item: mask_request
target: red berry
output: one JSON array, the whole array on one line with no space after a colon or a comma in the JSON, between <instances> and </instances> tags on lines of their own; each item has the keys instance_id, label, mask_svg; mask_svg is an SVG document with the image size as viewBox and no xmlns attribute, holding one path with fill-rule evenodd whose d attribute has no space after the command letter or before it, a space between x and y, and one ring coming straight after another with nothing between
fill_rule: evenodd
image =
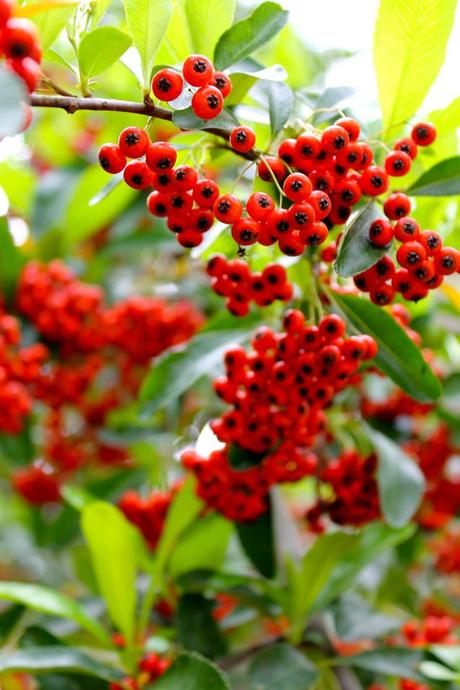
<instances>
[{"instance_id":1,"label":"red berry","mask_svg":"<svg viewBox=\"0 0 460 690\"><path fill-rule=\"evenodd\" d=\"M287 279L287 274L285 268L279 264L268 264L264 269L262 275L264 280L272 287L277 287L286 283Z\"/></svg>"},{"instance_id":2,"label":"red berry","mask_svg":"<svg viewBox=\"0 0 460 690\"><path fill-rule=\"evenodd\" d=\"M284 162L279 158L269 156L265 156L263 160L261 160L258 166L258 174L261 179L267 182L273 182L272 173L277 180L281 182L284 178L286 174L286 170Z\"/></svg>"},{"instance_id":3,"label":"red berry","mask_svg":"<svg viewBox=\"0 0 460 690\"><path fill-rule=\"evenodd\" d=\"M312 185L308 177L302 173L292 173L287 176L284 182L283 187L284 192L289 200L296 202L303 201L309 197L312 192Z\"/></svg>"},{"instance_id":4,"label":"red berry","mask_svg":"<svg viewBox=\"0 0 460 690\"><path fill-rule=\"evenodd\" d=\"M362 194L358 180L346 178L339 182L334 189L334 197L339 198L342 203L347 206L353 206L359 202Z\"/></svg>"},{"instance_id":5,"label":"red berry","mask_svg":"<svg viewBox=\"0 0 460 690\"><path fill-rule=\"evenodd\" d=\"M196 230L189 229L185 229L185 230L178 232L176 236L179 243L182 246L186 248L193 248L200 245L203 241L203 237L201 233Z\"/></svg>"},{"instance_id":6,"label":"red berry","mask_svg":"<svg viewBox=\"0 0 460 690\"><path fill-rule=\"evenodd\" d=\"M13 9L15 2L14 0L0 0L0 28L2 28L10 18L12 15Z\"/></svg>"},{"instance_id":7,"label":"red berry","mask_svg":"<svg viewBox=\"0 0 460 690\"><path fill-rule=\"evenodd\" d=\"M385 192L388 188L388 176L385 170L378 166L370 166L365 169L360 179L360 185L363 193L369 196L377 196Z\"/></svg>"},{"instance_id":8,"label":"red berry","mask_svg":"<svg viewBox=\"0 0 460 690\"><path fill-rule=\"evenodd\" d=\"M155 216L160 217L166 217L169 212L169 199L168 195L158 191L154 191L147 197L147 207L150 213Z\"/></svg>"},{"instance_id":9,"label":"red berry","mask_svg":"<svg viewBox=\"0 0 460 690\"><path fill-rule=\"evenodd\" d=\"M403 193L398 193L398 192L390 195L384 204L384 214L391 220L397 220L408 215L411 209L411 203L409 197Z\"/></svg>"},{"instance_id":10,"label":"red berry","mask_svg":"<svg viewBox=\"0 0 460 690\"><path fill-rule=\"evenodd\" d=\"M118 144L120 149L125 156L129 158L139 158L145 154L150 143L149 137L145 131L137 127L128 127L121 132Z\"/></svg>"},{"instance_id":11,"label":"red berry","mask_svg":"<svg viewBox=\"0 0 460 690\"><path fill-rule=\"evenodd\" d=\"M395 295L395 291L393 287L385 284L381 284L374 287L370 290L370 298L373 303L380 306L385 306L389 304L393 301Z\"/></svg>"},{"instance_id":12,"label":"red berry","mask_svg":"<svg viewBox=\"0 0 460 690\"><path fill-rule=\"evenodd\" d=\"M191 195L187 192L175 191L169 197L168 203L169 209L172 214L187 214L191 211L193 204L193 200Z\"/></svg>"},{"instance_id":13,"label":"red berry","mask_svg":"<svg viewBox=\"0 0 460 690\"><path fill-rule=\"evenodd\" d=\"M280 208L276 208L271 212L267 219L267 227L270 233L277 238L279 238L291 232L292 230L292 222L290 218L288 210Z\"/></svg>"},{"instance_id":14,"label":"red berry","mask_svg":"<svg viewBox=\"0 0 460 690\"><path fill-rule=\"evenodd\" d=\"M297 234L293 232L288 232L279 239L279 247L280 251L288 256L300 256L303 252L305 248L305 243L301 241Z\"/></svg>"},{"instance_id":15,"label":"red berry","mask_svg":"<svg viewBox=\"0 0 460 690\"><path fill-rule=\"evenodd\" d=\"M215 181L208 179L202 179L197 182L193 190L193 199L201 208L212 208L219 195L219 187Z\"/></svg>"},{"instance_id":16,"label":"red berry","mask_svg":"<svg viewBox=\"0 0 460 690\"><path fill-rule=\"evenodd\" d=\"M169 102L174 100L179 97L183 90L184 86L182 75L172 69L166 68L158 71L154 76L152 80L152 90L156 98L162 101Z\"/></svg>"},{"instance_id":17,"label":"red berry","mask_svg":"<svg viewBox=\"0 0 460 690\"><path fill-rule=\"evenodd\" d=\"M41 72L39 63L32 58L28 57L20 59L9 60L7 64L14 72L20 76L25 83L29 92L32 93L38 85L40 78L40 74Z\"/></svg>"},{"instance_id":18,"label":"red berry","mask_svg":"<svg viewBox=\"0 0 460 690\"><path fill-rule=\"evenodd\" d=\"M226 269L227 265L227 261L224 255L218 254L213 256L209 259L206 267L206 271L209 276L213 277L217 277L223 274Z\"/></svg>"},{"instance_id":19,"label":"red berry","mask_svg":"<svg viewBox=\"0 0 460 690\"><path fill-rule=\"evenodd\" d=\"M421 122L416 124L413 128L411 132L411 136L413 140L417 145L422 146L427 146L433 143L436 139L436 128L430 123Z\"/></svg>"},{"instance_id":20,"label":"red berry","mask_svg":"<svg viewBox=\"0 0 460 690\"><path fill-rule=\"evenodd\" d=\"M371 225L369 229L369 241L374 245L380 247L385 247L390 243L393 238L393 229L391 225L387 220L383 219L376 219Z\"/></svg>"},{"instance_id":21,"label":"red berry","mask_svg":"<svg viewBox=\"0 0 460 690\"><path fill-rule=\"evenodd\" d=\"M431 281L435 277L436 273L434 262L430 259L426 259L421 263L413 269L411 269L416 278L421 281L426 282Z\"/></svg>"},{"instance_id":22,"label":"red berry","mask_svg":"<svg viewBox=\"0 0 460 690\"><path fill-rule=\"evenodd\" d=\"M177 151L171 144L161 141L151 143L146 152L146 162L148 167L155 172L167 169L170 169L174 167L177 157Z\"/></svg>"},{"instance_id":23,"label":"red berry","mask_svg":"<svg viewBox=\"0 0 460 690\"><path fill-rule=\"evenodd\" d=\"M249 305L247 301L238 301L232 298L229 298L226 303L226 307L233 315L237 317L241 317L246 316L249 312Z\"/></svg>"},{"instance_id":24,"label":"red berry","mask_svg":"<svg viewBox=\"0 0 460 690\"><path fill-rule=\"evenodd\" d=\"M417 239L424 247L428 256L435 256L442 248L442 240L441 236L437 233L430 230L426 230L421 232Z\"/></svg>"},{"instance_id":25,"label":"red berry","mask_svg":"<svg viewBox=\"0 0 460 690\"><path fill-rule=\"evenodd\" d=\"M10 18L7 22L3 30L2 41L2 48L6 57L12 59L20 59L28 57L40 62L39 36L37 29L34 24L27 19L19 18Z\"/></svg>"},{"instance_id":26,"label":"red berry","mask_svg":"<svg viewBox=\"0 0 460 690\"><path fill-rule=\"evenodd\" d=\"M365 272L370 276L372 282L382 283L392 278L395 273L395 265L393 260L389 256L385 255Z\"/></svg>"},{"instance_id":27,"label":"red berry","mask_svg":"<svg viewBox=\"0 0 460 690\"><path fill-rule=\"evenodd\" d=\"M450 275L460 270L460 253L455 248L449 247L443 247L434 257L434 264L436 272L442 275Z\"/></svg>"},{"instance_id":28,"label":"red berry","mask_svg":"<svg viewBox=\"0 0 460 690\"><path fill-rule=\"evenodd\" d=\"M409 138L403 138L396 141L393 147L394 151L401 151L405 153L413 160L416 158L418 151L417 146L413 140Z\"/></svg>"},{"instance_id":29,"label":"red berry","mask_svg":"<svg viewBox=\"0 0 460 690\"><path fill-rule=\"evenodd\" d=\"M142 190L151 185L152 181L152 173L144 162L138 161L131 161L126 166L124 170L124 179L126 183L129 186L135 189Z\"/></svg>"},{"instance_id":30,"label":"red berry","mask_svg":"<svg viewBox=\"0 0 460 690\"><path fill-rule=\"evenodd\" d=\"M320 152L321 148L320 142L315 136L308 134L302 134L297 139L295 147L294 158L296 165L304 161L311 161L316 159Z\"/></svg>"},{"instance_id":31,"label":"red berry","mask_svg":"<svg viewBox=\"0 0 460 690\"><path fill-rule=\"evenodd\" d=\"M424 246L420 243L416 241L410 241L401 245L398 250L396 255L398 263L405 268L412 268L422 263L426 258L426 252Z\"/></svg>"},{"instance_id":32,"label":"red berry","mask_svg":"<svg viewBox=\"0 0 460 690\"><path fill-rule=\"evenodd\" d=\"M187 165L180 165L171 172L173 172L174 186L176 190L181 191L187 191L193 189L197 182L198 175L195 169Z\"/></svg>"},{"instance_id":33,"label":"red berry","mask_svg":"<svg viewBox=\"0 0 460 690\"><path fill-rule=\"evenodd\" d=\"M404 217L399 219L396 223L394 227L394 233L397 240L402 242L406 242L417 239L420 233L420 228L418 224L414 218L408 217Z\"/></svg>"},{"instance_id":34,"label":"red berry","mask_svg":"<svg viewBox=\"0 0 460 690\"><path fill-rule=\"evenodd\" d=\"M336 153L344 149L346 149L349 144L350 139L347 130L340 126L333 125L328 127L323 131L321 139L321 147L328 153Z\"/></svg>"},{"instance_id":35,"label":"red berry","mask_svg":"<svg viewBox=\"0 0 460 690\"><path fill-rule=\"evenodd\" d=\"M345 324L342 318L335 314L329 314L322 319L319 325L319 332L321 336L327 343L331 343L345 334Z\"/></svg>"},{"instance_id":36,"label":"red berry","mask_svg":"<svg viewBox=\"0 0 460 690\"><path fill-rule=\"evenodd\" d=\"M308 200L308 202L314 209L316 216L316 220L321 220L327 217L330 212L332 207L330 198L326 192L319 190L313 191Z\"/></svg>"},{"instance_id":37,"label":"red berry","mask_svg":"<svg viewBox=\"0 0 460 690\"><path fill-rule=\"evenodd\" d=\"M232 194L226 194L219 197L214 204L213 209L216 219L223 223L232 224L238 220L241 216L243 211L243 206L240 200Z\"/></svg>"},{"instance_id":38,"label":"red berry","mask_svg":"<svg viewBox=\"0 0 460 690\"><path fill-rule=\"evenodd\" d=\"M350 143L348 147L337 153L336 158L336 162L340 165L346 168L351 168L355 170L360 169L363 157L363 151L361 145L356 143Z\"/></svg>"},{"instance_id":39,"label":"red berry","mask_svg":"<svg viewBox=\"0 0 460 690\"><path fill-rule=\"evenodd\" d=\"M234 128L231 132L229 140L230 145L235 151L243 153L250 151L254 146L256 139L255 132L250 127L240 126Z\"/></svg>"},{"instance_id":40,"label":"red berry","mask_svg":"<svg viewBox=\"0 0 460 690\"><path fill-rule=\"evenodd\" d=\"M214 215L210 209L199 208L197 209L193 209L190 214L190 224L191 228L198 231L202 233L207 232L212 226L214 222Z\"/></svg>"},{"instance_id":41,"label":"red berry","mask_svg":"<svg viewBox=\"0 0 460 690\"><path fill-rule=\"evenodd\" d=\"M373 152L370 146L364 142L360 142L358 145L360 149L361 153L361 160L359 165L355 168L359 170L364 170L372 164L373 160Z\"/></svg>"},{"instance_id":42,"label":"red berry","mask_svg":"<svg viewBox=\"0 0 460 690\"><path fill-rule=\"evenodd\" d=\"M192 98L191 106L196 116L202 119L207 120L213 119L219 115L223 108L223 97L221 91L217 88L213 86L205 86L198 89L195 93Z\"/></svg>"},{"instance_id":43,"label":"red berry","mask_svg":"<svg viewBox=\"0 0 460 690\"><path fill-rule=\"evenodd\" d=\"M389 175L397 177L406 175L409 171L411 167L411 159L408 154L407 154L402 151L392 151L386 156L385 161L385 170Z\"/></svg>"},{"instance_id":44,"label":"red berry","mask_svg":"<svg viewBox=\"0 0 460 690\"><path fill-rule=\"evenodd\" d=\"M174 188L174 172L170 169L166 169L156 173L152 173L152 186L154 190L165 192L172 192Z\"/></svg>"},{"instance_id":45,"label":"red berry","mask_svg":"<svg viewBox=\"0 0 460 690\"><path fill-rule=\"evenodd\" d=\"M319 246L327 239L328 235L328 229L326 225L321 221L317 221L310 227L303 230L299 233L301 238L307 246L315 247Z\"/></svg>"},{"instance_id":46,"label":"red berry","mask_svg":"<svg viewBox=\"0 0 460 690\"><path fill-rule=\"evenodd\" d=\"M295 139L285 139L280 145L278 149L278 156L286 163L291 166L294 164L295 151L296 141Z\"/></svg>"},{"instance_id":47,"label":"red berry","mask_svg":"<svg viewBox=\"0 0 460 690\"><path fill-rule=\"evenodd\" d=\"M212 79L214 70L212 64L207 57L200 55L191 55L184 61L182 70L185 80L193 86L200 87L207 85Z\"/></svg>"},{"instance_id":48,"label":"red berry","mask_svg":"<svg viewBox=\"0 0 460 690\"><path fill-rule=\"evenodd\" d=\"M263 192L256 192L250 195L246 203L246 208L247 212L255 221L264 221L275 208L275 202L271 196Z\"/></svg>"},{"instance_id":49,"label":"red berry","mask_svg":"<svg viewBox=\"0 0 460 690\"><path fill-rule=\"evenodd\" d=\"M236 221L232 226L232 231L231 231L233 239L241 246L248 246L254 244L257 240L259 232L259 224L254 220L247 218L243 218Z\"/></svg>"},{"instance_id":50,"label":"red berry","mask_svg":"<svg viewBox=\"0 0 460 690\"><path fill-rule=\"evenodd\" d=\"M349 141L354 142L358 140L360 133L360 126L358 122L353 118L343 117L336 121L334 125L344 128L347 132L349 136Z\"/></svg>"},{"instance_id":51,"label":"red berry","mask_svg":"<svg viewBox=\"0 0 460 690\"><path fill-rule=\"evenodd\" d=\"M229 95L232 89L232 83L230 77L224 73L216 71L213 76L210 82L210 85L214 86L220 90L224 99Z\"/></svg>"},{"instance_id":52,"label":"red berry","mask_svg":"<svg viewBox=\"0 0 460 690\"><path fill-rule=\"evenodd\" d=\"M107 172L111 174L115 174L120 172L125 168L127 161L124 155L116 144L105 144L100 148L98 156L101 167Z\"/></svg>"},{"instance_id":53,"label":"red berry","mask_svg":"<svg viewBox=\"0 0 460 690\"><path fill-rule=\"evenodd\" d=\"M298 203L294 203L288 211L288 218L291 226L299 230L310 228L315 223L316 217L314 208L307 202L300 202Z\"/></svg>"}]
</instances>

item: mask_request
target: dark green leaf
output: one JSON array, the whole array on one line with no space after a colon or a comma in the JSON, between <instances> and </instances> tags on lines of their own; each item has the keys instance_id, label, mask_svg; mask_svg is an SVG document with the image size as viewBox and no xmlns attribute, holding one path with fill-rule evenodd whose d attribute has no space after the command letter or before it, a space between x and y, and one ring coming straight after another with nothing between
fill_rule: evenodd
<instances>
[{"instance_id":1,"label":"dark green leaf","mask_svg":"<svg viewBox=\"0 0 460 690\"><path fill-rule=\"evenodd\" d=\"M316 667L299 651L294 647L285 643L271 646L258 654L253 660L249 669L249 679L254 690L308 690L314 682L318 674Z\"/></svg>"},{"instance_id":2,"label":"dark green leaf","mask_svg":"<svg viewBox=\"0 0 460 690\"><path fill-rule=\"evenodd\" d=\"M257 465L261 463L266 454L267 453L256 453L240 447L235 444L231 444L228 451L228 459L231 467L237 470L244 470Z\"/></svg>"},{"instance_id":3,"label":"dark green leaf","mask_svg":"<svg viewBox=\"0 0 460 690\"><path fill-rule=\"evenodd\" d=\"M427 171L409 187L408 193L414 196L451 196L460 194L460 156L456 156L440 162Z\"/></svg>"},{"instance_id":4,"label":"dark green leaf","mask_svg":"<svg viewBox=\"0 0 460 690\"><path fill-rule=\"evenodd\" d=\"M422 677L416 670L423 657L423 652L418 650L401 648L390 648L377 649L352 656L339 658L342 665L351 666L387 676L393 676L421 681Z\"/></svg>"},{"instance_id":5,"label":"dark green leaf","mask_svg":"<svg viewBox=\"0 0 460 690\"><path fill-rule=\"evenodd\" d=\"M29 100L22 80L14 73L2 64L0 66L0 91L1 95L0 106L0 139L7 136L11 136L20 132L24 124L25 118L25 103Z\"/></svg>"},{"instance_id":6,"label":"dark green leaf","mask_svg":"<svg viewBox=\"0 0 460 690\"><path fill-rule=\"evenodd\" d=\"M415 527L411 525L398 529L393 528L382 522L376 522L367 526L359 533L359 537L337 564L316 601L313 607L313 612L319 611L336 598L341 592L347 591L361 570L386 550L395 546L400 543L405 541L413 534Z\"/></svg>"},{"instance_id":7,"label":"dark green leaf","mask_svg":"<svg viewBox=\"0 0 460 690\"><path fill-rule=\"evenodd\" d=\"M291 114L294 103L294 95L290 87L283 82L268 82L267 87L271 133L273 138L282 130L288 121Z\"/></svg>"},{"instance_id":8,"label":"dark green leaf","mask_svg":"<svg viewBox=\"0 0 460 690\"><path fill-rule=\"evenodd\" d=\"M20 272L24 262L24 258L19 250L15 245L8 226L8 220L4 217L0 217L0 292L8 301L13 298Z\"/></svg>"},{"instance_id":9,"label":"dark green leaf","mask_svg":"<svg viewBox=\"0 0 460 690\"><path fill-rule=\"evenodd\" d=\"M220 70L225 69L241 60L265 44L279 32L287 22L289 13L276 3L270 2L265 2L260 5L246 18L236 23L222 35L215 49L214 58L216 69Z\"/></svg>"},{"instance_id":10,"label":"dark green leaf","mask_svg":"<svg viewBox=\"0 0 460 690\"><path fill-rule=\"evenodd\" d=\"M184 653L179 656L165 675L152 686L148 686L147 690L231 690L226 678L216 666L206 659L195 653Z\"/></svg>"},{"instance_id":11,"label":"dark green leaf","mask_svg":"<svg viewBox=\"0 0 460 690\"><path fill-rule=\"evenodd\" d=\"M61 168L58 170L52 170L41 176L39 182L33 204L31 220L31 230L34 237L39 237L49 230L54 228L63 220L65 212L79 180L82 170L77 168Z\"/></svg>"},{"instance_id":12,"label":"dark green leaf","mask_svg":"<svg viewBox=\"0 0 460 690\"><path fill-rule=\"evenodd\" d=\"M83 36L79 46L79 64L83 74L88 78L99 74L107 69L121 57L131 45L131 37L116 27L108 26L102 26L94 29Z\"/></svg>"},{"instance_id":13,"label":"dark green leaf","mask_svg":"<svg viewBox=\"0 0 460 690\"><path fill-rule=\"evenodd\" d=\"M214 370L221 362L225 351L233 344L242 342L247 336L247 331L232 330L234 331L221 330L216 332L205 332L197 335L182 350L170 353L152 367L143 382L140 393L140 401L142 405L142 413L151 414L166 406L187 390L203 376L212 375Z\"/></svg>"},{"instance_id":14,"label":"dark green leaf","mask_svg":"<svg viewBox=\"0 0 460 690\"><path fill-rule=\"evenodd\" d=\"M366 299L346 294L330 293L340 310L352 326L361 333L370 335L376 340L379 349L375 361L376 365L411 397L422 402L430 402L438 398L443 391L440 382L429 365L425 360L420 350L412 341L401 326L387 312Z\"/></svg>"},{"instance_id":15,"label":"dark green leaf","mask_svg":"<svg viewBox=\"0 0 460 690\"><path fill-rule=\"evenodd\" d=\"M191 108L187 108L183 110L176 110L173 114L173 121L176 126L184 130L192 130L196 129L211 130L220 129L230 133L232 129L240 124L236 117L228 110L224 109L217 117L210 120L203 120L195 115Z\"/></svg>"},{"instance_id":16,"label":"dark green leaf","mask_svg":"<svg viewBox=\"0 0 460 690\"><path fill-rule=\"evenodd\" d=\"M73 599L52 589L37 585L13 582L0 582L0 599L21 604L33 610L50 615L71 620L86 630L90 632L98 639L104 642L108 640L108 635L104 628L95 620L87 614L83 607Z\"/></svg>"},{"instance_id":17,"label":"dark green leaf","mask_svg":"<svg viewBox=\"0 0 460 690\"><path fill-rule=\"evenodd\" d=\"M180 598L176 615L176 620L179 642L188 650L197 652L209 658L214 658L224 655L227 647L226 642L212 614L214 603L201 594L197 593L187 593Z\"/></svg>"},{"instance_id":18,"label":"dark green leaf","mask_svg":"<svg viewBox=\"0 0 460 690\"><path fill-rule=\"evenodd\" d=\"M344 233L341 240L338 250L338 255L334 265L335 270L339 276L346 277L351 277L367 269L376 263L387 251L387 247L377 247L370 243L368 234L371 223L381 216L377 205L373 202L369 202L353 219Z\"/></svg>"},{"instance_id":19,"label":"dark green leaf","mask_svg":"<svg viewBox=\"0 0 460 690\"><path fill-rule=\"evenodd\" d=\"M424 476L420 469L413 459L406 453L393 441L379 432L368 427L369 436L377 454L378 460L377 478L381 508L387 522L394 527L400 527L407 523L417 510L424 492L425 484Z\"/></svg>"},{"instance_id":20,"label":"dark green leaf","mask_svg":"<svg viewBox=\"0 0 460 690\"><path fill-rule=\"evenodd\" d=\"M110 682L119 680L124 676L119 670L102 663L76 648L61 646L52 647L40 646L40 647L0 653L0 673L25 671L34 675L53 672L77 673L97 677Z\"/></svg>"},{"instance_id":21,"label":"dark green leaf","mask_svg":"<svg viewBox=\"0 0 460 690\"><path fill-rule=\"evenodd\" d=\"M268 578L274 577L276 568L272 513L271 508L254 521L246 522L235 522L236 528L240 542L246 554L251 562L261 574Z\"/></svg>"}]
</instances>

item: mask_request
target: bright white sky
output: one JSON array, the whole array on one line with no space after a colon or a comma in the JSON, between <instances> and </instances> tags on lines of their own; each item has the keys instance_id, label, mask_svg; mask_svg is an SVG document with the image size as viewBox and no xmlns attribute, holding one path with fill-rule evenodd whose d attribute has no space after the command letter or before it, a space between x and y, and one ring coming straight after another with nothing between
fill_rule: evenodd
<instances>
[{"instance_id":1,"label":"bright white sky","mask_svg":"<svg viewBox=\"0 0 460 690\"><path fill-rule=\"evenodd\" d=\"M376 84L373 70L372 47L374 26L379 0L282 0L281 4L291 12L291 22L314 50L323 51L330 49L345 49L357 51L356 57L339 63L329 72L327 86L351 86L357 89L354 109L365 119L378 113L369 109L377 97ZM456 20L449 42L445 64L423 107L423 112L427 113L436 108L444 107L460 94L460 3L458 4Z\"/></svg>"}]
</instances>

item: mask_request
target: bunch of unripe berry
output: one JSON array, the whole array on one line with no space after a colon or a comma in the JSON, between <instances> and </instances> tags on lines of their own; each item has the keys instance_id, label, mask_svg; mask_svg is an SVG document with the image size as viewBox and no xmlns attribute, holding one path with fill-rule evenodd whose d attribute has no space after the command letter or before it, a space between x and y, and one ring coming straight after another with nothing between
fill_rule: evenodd
<instances>
[{"instance_id":1,"label":"bunch of unripe berry","mask_svg":"<svg viewBox=\"0 0 460 690\"><path fill-rule=\"evenodd\" d=\"M240 259L228 260L222 255L215 255L207 262L207 274L212 277L211 286L216 294L226 297L226 307L234 316L245 316L248 312L252 301L259 306L268 306L276 300L289 301L293 295L293 285L288 281L286 269L279 264L273 263L267 265L262 272L253 272L245 261Z\"/></svg>"},{"instance_id":2,"label":"bunch of unripe berry","mask_svg":"<svg viewBox=\"0 0 460 690\"><path fill-rule=\"evenodd\" d=\"M224 100L230 93L232 89L232 84L229 76L222 72L216 71L211 62L206 56L193 54L189 56L183 63L182 72L171 68L160 69L154 76L152 80L152 90L155 97L161 101L168 102L173 102L181 96L186 89L194 92L191 98L191 107L196 116L205 120L212 120L220 114L224 105Z\"/></svg>"}]
</instances>

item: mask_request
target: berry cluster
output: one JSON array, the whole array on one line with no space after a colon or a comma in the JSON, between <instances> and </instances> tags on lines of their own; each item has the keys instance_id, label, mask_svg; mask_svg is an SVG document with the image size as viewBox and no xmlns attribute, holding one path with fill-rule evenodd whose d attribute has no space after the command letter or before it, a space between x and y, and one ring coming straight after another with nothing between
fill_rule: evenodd
<instances>
[{"instance_id":1,"label":"berry cluster","mask_svg":"<svg viewBox=\"0 0 460 690\"><path fill-rule=\"evenodd\" d=\"M40 76L41 51L39 43L39 37L37 29L33 23L27 19L13 16L15 0L0 0L0 54L5 57L7 67L17 74L24 82L28 91L32 92L37 86Z\"/></svg>"},{"instance_id":2,"label":"berry cluster","mask_svg":"<svg viewBox=\"0 0 460 690\"><path fill-rule=\"evenodd\" d=\"M0 343L0 372L5 372L5 386L0 385L0 396L7 407L1 422L9 433L18 433L32 409L38 413L34 421L40 428L41 459L13 475L15 487L27 501L36 505L58 500L60 484L80 468L96 465L100 468L129 463L130 457L126 448L103 442L101 433L112 410L135 399L139 386L152 358L174 345L188 340L202 323L202 316L188 301L170 305L157 298L129 298L111 307L106 306L102 289L79 281L68 267L56 260L47 265L32 261L25 265L19 280L16 301L18 313L25 316L52 350L53 356L41 342L26 348L18 348L19 337L16 319L6 314L0 324L0 337L4 323L3 339Z\"/></svg>"},{"instance_id":3,"label":"berry cluster","mask_svg":"<svg viewBox=\"0 0 460 690\"><path fill-rule=\"evenodd\" d=\"M336 315L325 316L318 326L307 326L302 312L291 310L284 317L284 333L275 333L268 328L260 329L252 341L253 351L249 353L242 347L235 347L225 353L226 375L215 381L214 388L221 399L233 407L210 423L213 431L225 447L212 453L209 458L202 458L193 451L183 453L183 464L195 473L198 480L198 494L212 507L233 520L244 521L254 519L265 511L269 487L275 483L294 482L317 471L317 457L311 450L318 435L326 426L324 410L330 404L335 394L359 378L358 371L361 362L376 356L375 341L368 336L345 337L345 323Z\"/></svg>"},{"instance_id":4,"label":"berry cluster","mask_svg":"<svg viewBox=\"0 0 460 690\"><path fill-rule=\"evenodd\" d=\"M287 279L287 273L285 268L279 264L269 264L260 272L253 273L246 262L240 259L228 260L222 255L215 255L207 262L207 274L212 277L211 286L215 293L226 298L226 307L234 316L244 316L248 314L251 300L261 307L270 305L276 300L289 301L293 295L293 286Z\"/></svg>"},{"instance_id":5,"label":"berry cluster","mask_svg":"<svg viewBox=\"0 0 460 690\"><path fill-rule=\"evenodd\" d=\"M126 492L121 498L118 504L120 508L128 520L136 526L141 532L145 540L151 549L155 549L163 530L164 523L171 503L182 483L175 483L169 491L162 491L156 490L150 493L150 495L144 498L136 492L132 490Z\"/></svg>"},{"instance_id":6,"label":"berry cluster","mask_svg":"<svg viewBox=\"0 0 460 690\"><path fill-rule=\"evenodd\" d=\"M171 660L163 658L154 652L148 652L143 656L138 665L138 672L136 677L125 677L120 683L116 682L109 683L109 690L140 690L154 683L168 670L171 665Z\"/></svg>"},{"instance_id":7,"label":"berry cluster","mask_svg":"<svg viewBox=\"0 0 460 690\"><path fill-rule=\"evenodd\" d=\"M431 544L431 548L436 557L435 564L436 569L441 573L448 575L456 574L460 574L460 534L459 530L450 528L445 531L442 535Z\"/></svg>"},{"instance_id":8,"label":"berry cluster","mask_svg":"<svg viewBox=\"0 0 460 690\"><path fill-rule=\"evenodd\" d=\"M152 80L152 92L159 101L172 102L182 96L185 91L189 91L191 95L191 107L196 116L205 120L215 119L221 112L224 105L224 100L230 93L232 89L231 78L224 73L215 70L211 62L205 55L191 55L183 62L182 73L170 68L160 69L154 76Z\"/></svg>"}]
</instances>

